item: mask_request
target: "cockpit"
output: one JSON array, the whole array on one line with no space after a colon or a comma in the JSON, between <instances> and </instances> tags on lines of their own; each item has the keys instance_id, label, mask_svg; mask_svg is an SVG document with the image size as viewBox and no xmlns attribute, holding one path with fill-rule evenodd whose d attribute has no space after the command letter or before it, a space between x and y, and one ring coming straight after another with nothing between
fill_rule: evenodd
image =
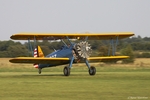
<instances>
[{"instance_id":1,"label":"cockpit","mask_svg":"<svg viewBox=\"0 0 150 100\"><path fill-rule=\"evenodd\" d=\"M67 49L70 47L63 45L60 50Z\"/></svg>"}]
</instances>

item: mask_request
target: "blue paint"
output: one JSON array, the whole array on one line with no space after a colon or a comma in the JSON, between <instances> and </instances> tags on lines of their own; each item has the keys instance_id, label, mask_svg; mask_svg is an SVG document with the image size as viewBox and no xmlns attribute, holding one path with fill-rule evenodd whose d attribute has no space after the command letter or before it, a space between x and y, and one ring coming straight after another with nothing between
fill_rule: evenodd
<instances>
[{"instance_id":1,"label":"blue paint","mask_svg":"<svg viewBox=\"0 0 150 100\"><path fill-rule=\"evenodd\" d=\"M89 69L90 69L90 65L87 59L85 59L85 62L88 68Z\"/></svg>"},{"instance_id":2,"label":"blue paint","mask_svg":"<svg viewBox=\"0 0 150 100\"><path fill-rule=\"evenodd\" d=\"M59 65L68 64L69 63L69 67L71 68L72 66L72 62L73 64L74 58L72 52L73 46L70 46L68 49L68 46L64 46L66 45L63 46L59 49L56 51L51 53L46 56L48 58L56 57L57 58L70 58L70 63L68 61L60 62L60 64L59 63L57 64L39 64L39 68L51 67L55 67L55 66Z\"/></svg>"}]
</instances>

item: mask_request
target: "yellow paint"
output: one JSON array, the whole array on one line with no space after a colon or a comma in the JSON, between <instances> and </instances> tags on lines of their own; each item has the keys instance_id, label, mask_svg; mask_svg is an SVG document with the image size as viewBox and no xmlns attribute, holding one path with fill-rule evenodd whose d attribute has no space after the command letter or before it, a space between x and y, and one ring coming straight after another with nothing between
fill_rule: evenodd
<instances>
[{"instance_id":1,"label":"yellow paint","mask_svg":"<svg viewBox=\"0 0 150 100\"><path fill-rule=\"evenodd\" d=\"M39 57L44 57L44 54L40 46L38 46L38 53Z\"/></svg>"},{"instance_id":2,"label":"yellow paint","mask_svg":"<svg viewBox=\"0 0 150 100\"><path fill-rule=\"evenodd\" d=\"M33 57L18 57L8 60L12 63L52 63L50 64L57 62L55 63L59 62L64 61L69 61L69 58L51 58L39 57L35 58Z\"/></svg>"},{"instance_id":3,"label":"yellow paint","mask_svg":"<svg viewBox=\"0 0 150 100\"><path fill-rule=\"evenodd\" d=\"M116 36L120 37L118 38L120 39L132 36L135 35L131 32L112 32L110 33L21 33L12 35L10 38L16 40L26 40L31 39L29 40L34 40L34 36L37 40L44 40L42 39L47 38L51 40L56 39L66 39L66 35L67 36L71 39L81 39L81 37L86 37L86 36L90 37L87 39L92 39L96 40L103 39L101 40L105 39L109 39L112 38L116 39Z\"/></svg>"},{"instance_id":4,"label":"yellow paint","mask_svg":"<svg viewBox=\"0 0 150 100\"><path fill-rule=\"evenodd\" d=\"M117 59L125 59L130 57L128 56L107 56L105 57L90 57L86 59L91 60L104 60Z\"/></svg>"}]
</instances>

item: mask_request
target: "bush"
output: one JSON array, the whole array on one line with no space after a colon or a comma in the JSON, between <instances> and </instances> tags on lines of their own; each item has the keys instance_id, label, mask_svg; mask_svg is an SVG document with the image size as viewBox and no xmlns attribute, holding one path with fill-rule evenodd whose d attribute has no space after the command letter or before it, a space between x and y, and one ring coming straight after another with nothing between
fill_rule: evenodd
<instances>
[{"instance_id":1,"label":"bush","mask_svg":"<svg viewBox=\"0 0 150 100\"><path fill-rule=\"evenodd\" d=\"M136 58L150 58L150 53L146 52L144 52L140 54L139 53L135 54Z\"/></svg>"},{"instance_id":2,"label":"bush","mask_svg":"<svg viewBox=\"0 0 150 100\"><path fill-rule=\"evenodd\" d=\"M125 59L123 61L123 63L133 63L135 58L134 55L133 50L131 46L132 45L128 45L128 46L120 51L121 53L121 55L128 56L131 58Z\"/></svg>"}]
</instances>

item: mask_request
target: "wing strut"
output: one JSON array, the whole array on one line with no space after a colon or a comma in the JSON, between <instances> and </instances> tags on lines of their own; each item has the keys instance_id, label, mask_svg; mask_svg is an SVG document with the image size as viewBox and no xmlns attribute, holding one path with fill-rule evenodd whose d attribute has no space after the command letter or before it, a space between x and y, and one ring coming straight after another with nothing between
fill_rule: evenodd
<instances>
[{"instance_id":1,"label":"wing strut","mask_svg":"<svg viewBox=\"0 0 150 100\"><path fill-rule=\"evenodd\" d=\"M115 53L117 48L118 42L119 35L118 37L117 35L116 40L114 52Z\"/></svg>"},{"instance_id":2,"label":"wing strut","mask_svg":"<svg viewBox=\"0 0 150 100\"><path fill-rule=\"evenodd\" d=\"M32 45L30 41L30 38L28 38L28 47L29 51L33 52L32 53L32 56L34 56L34 52L33 48L34 47L35 48L37 43L36 42L36 37L34 35L34 46L33 46ZM30 52L29 55L30 57Z\"/></svg>"},{"instance_id":3,"label":"wing strut","mask_svg":"<svg viewBox=\"0 0 150 100\"><path fill-rule=\"evenodd\" d=\"M34 56L34 52L29 38L28 39L28 49L31 50L32 54L32 56Z\"/></svg>"},{"instance_id":4,"label":"wing strut","mask_svg":"<svg viewBox=\"0 0 150 100\"><path fill-rule=\"evenodd\" d=\"M50 45L55 52L56 50L53 45L51 45ZM51 40L50 43L51 44Z\"/></svg>"},{"instance_id":5,"label":"wing strut","mask_svg":"<svg viewBox=\"0 0 150 100\"><path fill-rule=\"evenodd\" d=\"M61 41L67 48L67 45L63 40L62 38Z\"/></svg>"},{"instance_id":6,"label":"wing strut","mask_svg":"<svg viewBox=\"0 0 150 100\"><path fill-rule=\"evenodd\" d=\"M112 37L110 40L110 44L108 52L108 56L112 56L110 55L115 56L115 54L118 43L119 36L116 36L116 40L115 41ZM112 49L112 54L110 54L110 52Z\"/></svg>"},{"instance_id":7,"label":"wing strut","mask_svg":"<svg viewBox=\"0 0 150 100\"><path fill-rule=\"evenodd\" d=\"M36 46L36 37L34 35L34 49Z\"/></svg>"},{"instance_id":8,"label":"wing strut","mask_svg":"<svg viewBox=\"0 0 150 100\"><path fill-rule=\"evenodd\" d=\"M73 45L68 36L66 36L66 37L69 42L72 47Z\"/></svg>"}]
</instances>

